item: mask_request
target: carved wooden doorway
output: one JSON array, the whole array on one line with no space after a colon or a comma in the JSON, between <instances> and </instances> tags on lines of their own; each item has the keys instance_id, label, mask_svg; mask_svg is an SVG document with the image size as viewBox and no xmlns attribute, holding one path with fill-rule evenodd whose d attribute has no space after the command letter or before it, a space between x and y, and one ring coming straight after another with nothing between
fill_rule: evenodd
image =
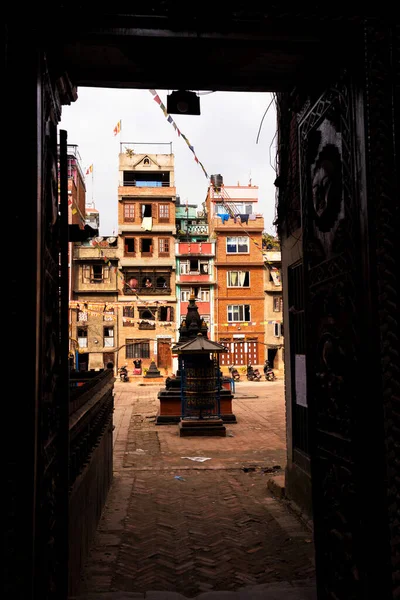
<instances>
[{"instance_id":1,"label":"carved wooden doorway","mask_svg":"<svg viewBox=\"0 0 400 600\"><path fill-rule=\"evenodd\" d=\"M157 367L163 369L170 369L172 364L171 347L171 343L170 339L157 339Z\"/></svg>"}]
</instances>

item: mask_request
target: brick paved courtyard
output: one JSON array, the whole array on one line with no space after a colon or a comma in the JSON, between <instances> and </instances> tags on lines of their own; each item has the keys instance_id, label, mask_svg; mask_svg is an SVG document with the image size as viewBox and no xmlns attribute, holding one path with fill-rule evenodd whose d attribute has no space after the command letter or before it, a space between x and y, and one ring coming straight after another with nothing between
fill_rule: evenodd
<instances>
[{"instance_id":1,"label":"brick paved courtyard","mask_svg":"<svg viewBox=\"0 0 400 600\"><path fill-rule=\"evenodd\" d=\"M286 462L284 397L282 381L257 383L241 382L237 384L233 407L238 423L227 425L227 437L179 437L178 425L155 425L158 386L141 386L116 382L115 389L114 438L114 480L90 556L82 577L80 596L90 598L117 591L135 593L138 599L147 591L174 592L190 599L209 590L230 592L264 584L311 584L314 574L312 533L285 504L272 496L266 486L272 472L282 473ZM202 463L184 457L210 458Z\"/></svg>"}]
</instances>

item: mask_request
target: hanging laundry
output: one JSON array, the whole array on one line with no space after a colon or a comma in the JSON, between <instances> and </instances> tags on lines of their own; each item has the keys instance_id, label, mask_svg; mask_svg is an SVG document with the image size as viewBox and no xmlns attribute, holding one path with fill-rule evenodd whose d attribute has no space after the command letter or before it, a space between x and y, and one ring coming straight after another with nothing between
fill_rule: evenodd
<instances>
[{"instance_id":1,"label":"hanging laundry","mask_svg":"<svg viewBox=\"0 0 400 600\"><path fill-rule=\"evenodd\" d=\"M217 214L217 216L221 218L223 224L227 221L228 221L230 217L229 214Z\"/></svg>"},{"instance_id":2,"label":"hanging laundry","mask_svg":"<svg viewBox=\"0 0 400 600\"><path fill-rule=\"evenodd\" d=\"M247 224L249 220L249 214L240 214L239 216L242 223L243 223Z\"/></svg>"},{"instance_id":3,"label":"hanging laundry","mask_svg":"<svg viewBox=\"0 0 400 600\"><path fill-rule=\"evenodd\" d=\"M141 228L145 230L150 231L152 230L152 217L143 217L142 222Z\"/></svg>"},{"instance_id":4,"label":"hanging laundry","mask_svg":"<svg viewBox=\"0 0 400 600\"><path fill-rule=\"evenodd\" d=\"M249 217L249 221L255 221L256 219L256 214L250 214Z\"/></svg>"}]
</instances>

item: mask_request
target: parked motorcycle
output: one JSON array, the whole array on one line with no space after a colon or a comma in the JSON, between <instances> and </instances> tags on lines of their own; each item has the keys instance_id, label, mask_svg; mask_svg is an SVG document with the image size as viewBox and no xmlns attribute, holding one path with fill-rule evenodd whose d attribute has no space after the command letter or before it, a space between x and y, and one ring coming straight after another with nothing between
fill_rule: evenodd
<instances>
[{"instance_id":1,"label":"parked motorcycle","mask_svg":"<svg viewBox=\"0 0 400 600\"><path fill-rule=\"evenodd\" d=\"M120 380L123 382L129 382L129 380L128 371L126 366L122 366L124 367L119 368Z\"/></svg>"},{"instance_id":2,"label":"parked motorcycle","mask_svg":"<svg viewBox=\"0 0 400 600\"><path fill-rule=\"evenodd\" d=\"M267 381L275 381L277 378L268 361L266 361L264 368L264 372L265 378Z\"/></svg>"},{"instance_id":3,"label":"parked motorcycle","mask_svg":"<svg viewBox=\"0 0 400 600\"><path fill-rule=\"evenodd\" d=\"M258 369L253 369L251 366L247 368L247 380L252 381L260 381L262 376Z\"/></svg>"},{"instance_id":4,"label":"parked motorcycle","mask_svg":"<svg viewBox=\"0 0 400 600\"><path fill-rule=\"evenodd\" d=\"M275 374L272 369L271 370L266 372L265 375L265 379L268 381L275 381L277 378Z\"/></svg>"},{"instance_id":5,"label":"parked motorcycle","mask_svg":"<svg viewBox=\"0 0 400 600\"><path fill-rule=\"evenodd\" d=\"M240 379L240 374L234 365L230 365L229 367L229 371L233 380L235 381L239 381Z\"/></svg>"}]
</instances>

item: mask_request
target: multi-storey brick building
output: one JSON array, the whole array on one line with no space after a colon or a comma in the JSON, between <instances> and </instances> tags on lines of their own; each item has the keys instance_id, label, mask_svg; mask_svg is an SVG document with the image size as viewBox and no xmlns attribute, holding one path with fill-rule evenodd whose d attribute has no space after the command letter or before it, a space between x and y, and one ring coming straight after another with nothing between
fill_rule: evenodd
<instances>
[{"instance_id":1,"label":"multi-storey brick building","mask_svg":"<svg viewBox=\"0 0 400 600\"><path fill-rule=\"evenodd\" d=\"M119 158L118 214L119 254L119 321L120 325L118 365L128 363L128 373L132 372L134 359L142 361L142 368L147 368L153 359L164 374L172 367L171 345L175 338L176 301L175 288L175 259L174 244L176 231L175 220L175 209L176 193L174 179L174 157L172 153L172 144L168 144L170 152L160 154L136 152L136 144L122 143ZM160 144L148 144L149 150L156 148Z\"/></svg>"},{"instance_id":2,"label":"multi-storey brick building","mask_svg":"<svg viewBox=\"0 0 400 600\"><path fill-rule=\"evenodd\" d=\"M283 354L283 323L282 319L283 311L282 281L281 274L281 253L279 247L275 248L268 248L264 250L265 269L264 273L265 277L264 289L265 293L265 340L266 354L265 358L269 360L271 367L278 372L283 372L284 367Z\"/></svg>"},{"instance_id":3,"label":"multi-storey brick building","mask_svg":"<svg viewBox=\"0 0 400 600\"><path fill-rule=\"evenodd\" d=\"M118 289L117 272L118 259L117 252L117 237L99 237L78 243L73 243L72 298L70 302L71 324L71 337L76 349L76 368L81 370L104 369L110 361L116 367L116 354L118 341L117 298Z\"/></svg>"},{"instance_id":4,"label":"multi-storey brick building","mask_svg":"<svg viewBox=\"0 0 400 600\"><path fill-rule=\"evenodd\" d=\"M210 329L213 316L215 278L213 272L213 267L215 252L215 242L209 240L209 228L205 211L199 211L196 205L182 204L178 200L176 208L177 240L175 245L176 263L176 271L177 321L178 326L186 315L190 296L194 294L200 315Z\"/></svg>"},{"instance_id":5,"label":"multi-storey brick building","mask_svg":"<svg viewBox=\"0 0 400 600\"><path fill-rule=\"evenodd\" d=\"M227 346L229 353L221 356L221 365L227 368L230 363L242 368L249 363L261 366L265 360L264 331L264 261L262 251L262 235L264 227L264 218L257 212L258 200L258 186L223 186L222 176L212 176L206 202L206 207L209 217L211 239L215 239L216 247L216 254L214 267L216 284L214 312L214 322L210 333L213 339Z\"/></svg>"}]
</instances>

